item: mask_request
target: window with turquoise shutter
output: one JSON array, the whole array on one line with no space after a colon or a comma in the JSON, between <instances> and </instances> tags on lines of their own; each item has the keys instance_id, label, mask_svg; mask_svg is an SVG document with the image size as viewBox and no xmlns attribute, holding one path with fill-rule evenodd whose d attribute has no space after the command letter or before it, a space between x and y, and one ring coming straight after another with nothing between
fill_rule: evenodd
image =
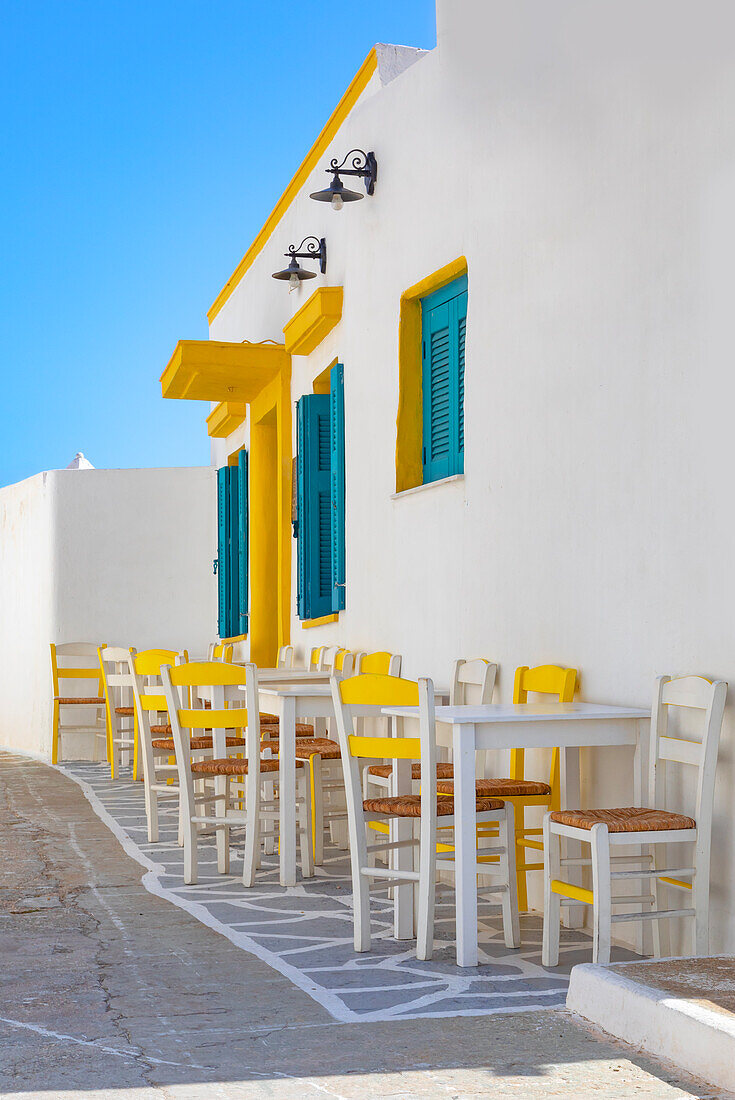
<instances>
[{"instance_id":1,"label":"window with turquoise shutter","mask_svg":"<svg viewBox=\"0 0 735 1100\"><path fill-rule=\"evenodd\" d=\"M232 637L248 632L248 509L247 452L241 451L238 456L238 465L222 467L217 472L218 544L218 631L220 637Z\"/></svg>"},{"instance_id":2,"label":"window with turquoise shutter","mask_svg":"<svg viewBox=\"0 0 735 1100\"><path fill-rule=\"evenodd\" d=\"M422 300L422 363L423 461L424 483L435 481L464 471L464 386L467 301L467 277L463 276Z\"/></svg>"},{"instance_id":3,"label":"window with turquoise shutter","mask_svg":"<svg viewBox=\"0 0 735 1100\"><path fill-rule=\"evenodd\" d=\"M345 442L344 419L344 369L342 363L337 363L332 369L330 376L330 477L332 612L345 609Z\"/></svg>"},{"instance_id":4,"label":"window with turquoise shutter","mask_svg":"<svg viewBox=\"0 0 735 1100\"><path fill-rule=\"evenodd\" d=\"M344 421L343 366L337 363L330 373L330 394L307 394L299 400L297 408L298 453L297 458L297 606L301 620L319 618L345 608L345 492L344 459L345 446Z\"/></svg>"}]
</instances>

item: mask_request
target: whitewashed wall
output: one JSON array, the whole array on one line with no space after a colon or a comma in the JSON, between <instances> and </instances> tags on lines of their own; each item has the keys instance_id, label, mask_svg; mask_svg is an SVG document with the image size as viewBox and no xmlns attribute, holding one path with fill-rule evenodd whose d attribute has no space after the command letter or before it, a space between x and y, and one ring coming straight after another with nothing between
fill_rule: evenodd
<instances>
[{"instance_id":1,"label":"whitewashed wall","mask_svg":"<svg viewBox=\"0 0 735 1100\"><path fill-rule=\"evenodd\" d=\"M211 566L216 550L214 474L209 467L167 469L50 471L0 490L0 745L47 757L51 754L51 686L49 642L88 641L145 648L153 646L190 649L192 656L202 655L216 634L216 585ZM65 752L84 754L89 740L68 739Z\"/></svg>"},{"instance_id":2,"label":"whitewashed wall","mask_svg":"<svg viewBox=\"0 0 735 1100\"><path fill-rule=\"evenodd\" d=\"M375 196L336 213L306 197L328 178L320 168L313 175L210 329L214 339L279 339L284 323L318 284L344 285L344 320L309 358L294 358L293 398L311 389L311 381L336 355L345 363L347 536L347 609L333 626L304 631L293 618L292 640L298 648L330 640L356 648L401 651L407 675L428 674L445 685L454 656L481 654L500 662L499 698L510 699L515 666L551 662L580 667L582 698L645 705L655 675L693 672L730 680L735 701L732 415L733 406L732 265L735 243L735 42L731 4L616 0L439 0L439 46L383 87L376 76L323 160L357 146L376 151L380 174ZM463 253L469 264L464 480L393 499L399 300L402 290ZM720 756L716 798L712 900L713 949L735 950L735 726L730 704ZM609 751L585 756L583 798L589 804L628 804L632 796L629 754ZM270 278L288 245L309 233L328 238L329 272L293 294Z\"/></svg>"}]
</instances>

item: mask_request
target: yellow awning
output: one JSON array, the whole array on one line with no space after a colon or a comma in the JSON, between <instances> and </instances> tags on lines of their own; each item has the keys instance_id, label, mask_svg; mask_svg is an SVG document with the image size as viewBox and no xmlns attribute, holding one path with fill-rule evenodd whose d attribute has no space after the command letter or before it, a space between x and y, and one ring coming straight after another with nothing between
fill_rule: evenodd
<instances>
[{"instance_id":1,"label":"yellow awning","mask_svg":"<svg viewBox=\"0 0 735 1100\"><path fill-rule=\"evenodd\" d=\"M249 402L291 362L284 345L270 342L259 343L182 340L178 344L161 378L162 394L164 398L211 401Z\"/></svg>"}]
</instances>

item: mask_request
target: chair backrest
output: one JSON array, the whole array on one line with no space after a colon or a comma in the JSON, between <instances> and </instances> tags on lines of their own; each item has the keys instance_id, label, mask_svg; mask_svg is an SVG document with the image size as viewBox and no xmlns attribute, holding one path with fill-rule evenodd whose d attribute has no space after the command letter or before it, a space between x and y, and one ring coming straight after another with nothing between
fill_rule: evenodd
<instances>
[{"instance_id":1,"label":"chair backrest","mask_svg":"<svg viewBox=\"0 0 735 1100\"><path fill-rule=\"evenodd\" d=\"M348 649L340 648L333 653L327 652L324 657L323 666L324 671L336 672L345 677L351 676L354 669L354 655Z\"/></svg>"},{"instance_id":2,"label":"chair backrest","mask_svg":"<svg viewBox=\"0 0 735 1100\"><path fill-rule=\"evenodd\" d=\"M277 659L277 668L289 669L293 668L294 650L293 646L288 645L279 647Z\"/></svg>"},{"instance_id":3,"label":"chair backrest","mask_svg":"<svg viewBox=\"0 0 735 1100\"><path fill-rule=\"evenodd\" d=\"M98 655L98 648L106 648L106 644L100 647L93 643L50 643L50 648L54 696L61 695L59 681L63 679L82 680L95 680L97 684L97 697L103 697L104 685Z\"/></svg>"},{"instance_id":4,"label":"chair backrest","mask_svg":"<svg viewBox=\"0 0 735 1100\"><path fill-rule=\"evenodd\" d=\"M167 702L164 694L161 678L161 668L162 664L182 663L188 661L187 650L180 654L173 650L149 649L136 654L135 649L129 649L129 665L145 776L148 782L153 780L155 767L152 745L152 735L151 727L160 713L168 711ZM189 701L189 695L180 696L180 702Z\"/></svg>"},{"instance_id":5,"label":"chair backrest","mask_svg":"<svg viewBox=\"0 0 735 1100\"><path fill-rule=\"evenodd\" d=\"M231 662L233 653L233 643L225 642L220 642L216 643L211 643L209 647L208 658L209 661L216 661Z\"/></svg>"},{"instance_id":6,"label":"chair backrest","mask_svg":"<svg viewBox=\"0 0 735 1100\"><path fill-rule=\"evenodd\" d=\"M421 788L422 808L425 800L436 817L436 747L433 682L428 679L413 681L385 674L359 674L347 679L331 678L331 688L344 772L349 814L359 816L362 806L359 761L369 759L419 760L421 764ZM356 732L359 719L380 717L383 708L388 706L419 706L419 737L366 736ZM412 782L408 772L408 792Z\"/></svg>"},{"instance_id":7,"label":"chair backrest","mask_svg":"<svg viewBox=\"0 0 735 1100\"><path fill-rule=\"evenodd\" d=\"M102 678L107 709L114 727L113 711L115 707L121 705L129 705L128 700L132 703L133 676L131 672L129 658L131 653L136 651L122 647L100 646L97 652Z\"/></svg>"},{"instance_id":8,"label":"chair backrest","mask_svg":"<svg viewBox=\"0 0 735 1100\"><path fill-rule=\"evenodd\" d=\"M309 664L308 666L310 671L317 671L321 670L321 665L322 653L325 648L323 645L319 647L312 647L309 653Z\"/></svg>"},{"instance_id":9,"label":"chair backrest","mask_svg":"<svg viewBox=\"0 0 735 1100\"><path fill-rule=\"evenodd\" d=\"M247 729L245 751L248 763L248 779L259 774L260 766L260 730L258 701L257 668L252 663L244 666L218 662L191 662L174 666L162 665L161 676L171 724L179 773L190 774L190 735L212 730L214 757L220 759L226 756L226 730L236 728ZM203 689L211 693L212 709L196 709L181 705L181 691ZM245 688L245 707L241 706L243 684Z\"/></svg>"},{"instance_id":10,"label":"chair backrest","mask_svg":"<svg viewBox=\"0 0 735 1100\"><path fill-rule=\"evenodd\" d=\"M483 658L468 659L464 658L459 658L454 661L452 680L450 690L450 705L456 706L463 705L479 705L491 703L497 674L498 665Z\"/></svg>"},{"instance_id":11,"label":"chair backrest","mask_svg":"<svg viewBox=\"0 0 735 1100\"><path fill-rule=\"evenodd\" d=\"M357 674L380 674L400 677L401 673L402 660L401 655L380 651L379 652L369 653L362 652L357 655L356 670Z\"/></svg>"},{"instance_id":12,"label":"chair backrest","mask_svg":"<svg viewBox=\"0 0 735 1100\"><path fill-rule=\"evenodd\" d=\"M726 681L711 681L699 676L672 678L663 675L656 680L651 721L649 780L649 806L654 808L665 800L662 761L671 761L698 767L695 817L701 834L708 836L711 825L717 756L728 686ZM701 712L701 739L693 739L688 728L684 737L669 732L669 723L683 708Z\"/></svg>"},{"instance_id":13,"label":"chair backrest","mask_svg":"<svg viewBox=\"0 0 735 1100\"><path fill-rule=\"evenodd\" d=\"M524 666L517 668L515 673L513 699L513 703L527 703L528 692L552 695L558 696L558 702L569 702L573 701L578 675L578 670L571 668L565 668L553 665L544 665L531 668Z\"/></svg>"}]
</instances>

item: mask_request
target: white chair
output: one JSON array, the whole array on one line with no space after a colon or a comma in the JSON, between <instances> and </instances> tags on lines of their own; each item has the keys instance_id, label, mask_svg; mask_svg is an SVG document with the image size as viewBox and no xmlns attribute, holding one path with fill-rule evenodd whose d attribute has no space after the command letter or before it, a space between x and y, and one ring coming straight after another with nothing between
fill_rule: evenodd
<instances>
[{"instance_id":1,"label":"white chair","mask_svg":"<svg viewBox=\"0 0 735 1100\"><path fill-rule=\"evenodd\" d=\"M138 734L138 747L143 763L144 794L149 842L156 842L159 838L159 798L179 799L177 778L178 772L173 759L175 751L160 674L161 664L184 663L189 659L186 651L180 654L173 650L151 649L138 653L133 648L129 652L129 668L132 682ZM206 748L211 756L212 736L201 739L203 743L198 751L200 755L206 755ZM180 843L183 843L183 833L180 829ZM188 701L188 696L182 697L182 702Z\"/></svg>"},{"instance_id":2,"label":"white chair","mask_svg":"<svg viewBox=\"0 0 735 1100\"><path fill-rule=\"evenodd\" d=\"M118 768L129 764L132 757L133 765L133 779L137 780L138 753L132 676L130 670L129 657L131 650L123 647L99 647L97 653L102 676L106 707L110 753L111 779L115 779Z\"/></svg>"},{"instance_id":3,"label":"white chair","mask_svg":"<svg viewBox=\"0 0 735 1100\"><path fill-rule=\"evenodd\" d=\"M625 921L654 921L654 953L660 954L660 921L673 917L694 916L694 955L708 954L710 845L716 760L727 690L726 681L711 682L697 675L674 679L664 676L656 681L651 722L648 806L589 810L559 810L546 813L544 820L544 923L542 957L543 966L556 966L559 954L560 904L589 903L593 910L593 962L608 963L610 958L612 924ZM658 808L664 800L664 767L667 760L699 768L694 817ZM583 861L561 858L562 837L590 845L592 876L592 891L562 880L563 867ZM694 740L688 727L682 737L669 731L669 718L681 716L682 709L701 712L702 728L701 740ZM691 907L658 909L659 882L691 895ZM630 882L650 880L651 895L613 896L612 881ZM691 844L694 856L683 866L667 866L665 845L676 845ZM613 913L613 907L622 904L654 905L653 910ZM640 854L610 855L619 846L640 846ZM638 870L612 870L614 866L639 863ZM655 856L646 851L651 846L658 846Z\"/></svg>"},{"instance_id":4,"label":"white chair","mask_svg":"<svg viewBox=\"0 0 735 1100\"><path fill-rule=\"evenodd\" d=\"M371 948L369 879L376 879L385 887L396 887L396 904L405 903L406 895L400 888L418 883L417 955L422 961L432 957L437 872L454 870L453 853L447 831L454 827L453 799L438 797L436 787L436 740L433 681L427 679L414 682L392 676L369 674L331 682L344 771L350 837L355 951L366 951ZM497 799L476 798L477 822L485 826L492 823L499 829L499 845L482 851L482 858L491 862L476 862L477 873L495 878L489 889L492 894L500 894L505 944L512 948L521 944L516 889L513 805ZM401 794L364 799L361 788L360 765L376 757L390 757L396 760L396 769L404 789L410 788L410 760L420 759L423 777L420 794ZM420 737L367 737L354 734L356 721L378 716L384 706L419 706ZM367 844L367 828L374 822L384 825L402 821L404 836L377 844ZM375 851L387 854L394 866L373 866L369 858ZM412 870L412 849L418 849L419 871ZM404 835L418 822L420 838ZM437 829L441 830L442 856L437 855Z\"/></svg>"},{"instance_id":5,"label":"white chair","mask_svg":"<svg viewBox=\"0 0 735 1100\"><path fill-rule=\"evenodd\" d=\"M277 657L277 668L282 669L293 669L294 651L293 646L288 645L286 646L280 646Z\"/></svg>"},{"instance_id":6,"label":"white chair","mask_svg":"<svg viewBox=\"0 0 735 1100\"><path fill-rule=\"evenodd\" d=\"M450 705L478 705L492 702L498 665L481 658L471 659L459 658L454 661L450 691ZM377 764L369 767L365 773L366 797L371 786L390 790L393 768L388 764ZM439 759L437 763L437 779L444 780L453 779L453 769L451 763ZM415 764L412 769L412 776L415 783L415 792L419 790L420 774L420 764ZM484 760L478 764L478 775L485 775Z\"/></svg>"},{"instance_id":7,"label":"white chair","mask_svg":"<svg viewBox=\"0 0 735 1100\"><path fill-rule=\"evenodd\" d=\"M278 759L262 756L258 701L257 669L255 665L238 666L217 662L191 662L174 667L162 665L161 674L173 735L178 773L184 848L184 877L187 884L196 883L198 834L202 826L214 826L216 831L218 871L226 875L230 867L230 830L234 827L245 828L244 885L253 885L261 856L261 817L268 818L275 824L280 816L276 801L265 801L262 788L264 783L278 780ZM300 838L302 876L313 876L313 862L308 769L297 759L297 808ZM212 710L192 709L181 705L178 691L182 689L207 688L212 694ZM192 737L208 729L213 739L213 759L191 760ZM194 782L210 779L214 782L213 810L200 814ZM238 757L228 756L228 730L245 729L244 745L237 744ZM246 708L240 704L243 680L246 688Z\"/></svg>"},{"instance_id":8,"label":"white chair","mask_svg":"<svg viewBox=\"0 0 735 1100\"><path fill-rule=\"evenodd\" d=\"M50 643L53 691L52 746L52 763L57 763L59 758L62 736L68 733L93 735L93 758L98 761L100 740L106 743L108 760L110 756L108 731L102 674L97 656L98 646L91 643ZM61 691L61 683L64 679L79 683L90 680L94 682L94 690L83 694L77 692ZM62 715L71 712L71 721L61 722ZM89 716L83 720L73 718L74 713Z\"/></svg>"},{"instance_id":9,"label":"white chair","mask_svg":"<svg viewBox=\"0 0 735 1100\"><path fill-rule=\"evenodd\" d=\"M400 654L392 654L386 651L381 651L370 653L363 652L356 653L354 674L384 674L399 677L401 676L402 658Z\"/></svg>"}]
</instances>

